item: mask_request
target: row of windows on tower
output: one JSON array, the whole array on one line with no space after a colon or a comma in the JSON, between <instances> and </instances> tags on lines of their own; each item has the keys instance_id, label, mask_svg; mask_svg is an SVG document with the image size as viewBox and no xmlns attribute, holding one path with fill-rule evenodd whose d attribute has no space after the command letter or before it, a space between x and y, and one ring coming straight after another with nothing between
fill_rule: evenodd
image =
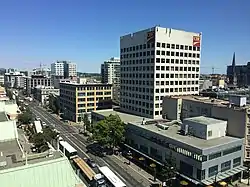
<instances>
[{"instance_id":1,"label":"row of windows on tower","mask_svg":"<svg viewBox=\"0 0 250 187\"><path fill-rule=\"evenodd\" d=\"M194 58L200 58L200 54L198 53L189 53L169 51L161 50L157 50L156 53L156 55L171 56L181 57ZM133 53L120 55L120 59L139 58L138 57L154 56L155 55L155 51L153 49L152 51L142 52Z\"/></svg>"},{"instance_id":2,"label":"row of windows on tower","mask_svg":"<svg viewBox=\"0 0 250 187\"><path fill-rule=\"evenodd\" d=\"M146 64L154 64L154 62L159 63L164 63L181 64L188 64L199 65L200 60L188 60L167 58L156 58L155 62L154 59L155 58L148 58L148 59L126 60L122 60L121 62L121 66L126 65L131 65L144 64L148 63Z\"/></svg>"},{"instance_id":3,"label":"row of windows on tower","mask_svg":"<svg viewBox=\"0 0 250 187\"><path fill-rule=\"evenodd\" d=\"M180 74L176 74L162 73L161 74L159 73L157 73L155 78L199 78L199 72L195 73L197 74L193 73ZM130 74L122 73L120 77L121 77L121 83L125 83L122 81L125 80L127 77L129 81L131 78L143 79L148 78L146 79L154 78L154 74L150 73L152 74L146 73L148 74L143 73L145 74ZM134 81L134 80L130 80L132 81Z\"/></svg>"},{"instance_id":4,"label":"row of windows on tower","mask_svg":"<svg viewBox=\"0 0 250 187\"><path fill-rule=\"evenodd\" d=\"M163 43L157 42L156 47L158 47L172 49L188 50L191 51L200 51L200 47L184 45L175 44ZM123 48L121 48L120 52L123 53L127 52L131 52L141 50L152 48L154 48L155 47L155 43L150 43L146 44L143 44L129 47Z\"/></svg>"},{"instance_id":5,"label":"row of windows on tower","mask_svg":"<svg viewBox=\"0 0 250 187\"><path fill-rule=\"evenodd\" d=\"M166 93L178 92L183 92L198 91L198 85L196 84L188 84L190 85L185 85L180 87L176 87L175 85L168 86L167 88L158 88L154 89L152 88L148 89L150 88L131 87L125 86L121 86L121 96L127 96L135 98L133 97L136 97L137 99L137 93L139 93L138 95L141 95L143 96L142 98L145 99L146 95L148 94L152 94L157 93L155 94ZM140 100L141 98L141 96L139 98ZM160 100L158 99L156 98L156 100ZM136 93L132 93L134 92L136 92ZM157 97L159 97L158 95ZM131 95L132 94L132 97ZM145 97L144 96L145 95Z\"/></svg>"}]
</instances>

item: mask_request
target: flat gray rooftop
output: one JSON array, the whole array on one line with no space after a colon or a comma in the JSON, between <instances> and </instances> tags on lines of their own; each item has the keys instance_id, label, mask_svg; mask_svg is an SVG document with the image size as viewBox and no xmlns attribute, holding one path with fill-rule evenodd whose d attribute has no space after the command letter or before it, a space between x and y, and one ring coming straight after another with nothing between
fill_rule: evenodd
<instances>
[{"instance_id":1,"label":"flat gray rooftop","mask_svg":"<svg viewBox=\"0 0 250 187\"><path fill-rule=\"evenodd\" d=\"M3 167L0 167L0 170L21 166L26 164L25 157L24 159L23 154L16 140L14 140L12 141L0 142L0 150L3 154L7 163L7 165ZM63 157L62 153L58 151L53 151L50 155L48 151L41 153L36 153L28 154L27 156L28 160L28 164L33 164L45 161L53 160L54 159Z\"/></svg>"},{"instance_id":2,"label":"flat gray rooftop","mask_svg":"<svg viewBox=\"0 0 250 187\"><path fill-rule=\"evenodd\" d=\"M168 138L195 148L202 149L206 149L214 147L216 147L219 145L227 144L231 142L234 142L240 139L238 138L230 137L228 136L216 138L208 140L203 139L192 136L185 136L180 133L180 131L181 127L179 125L175 124L171 125L167 130L164 130L159 128L154 124L146 125L142 125L141 122L136 122L138 123L130 123L128 124L134 125L140 128L150 131Z\"/></svg>"},{"instance_id":3,"label":"flat gray rooftop","mask_svg":"<svg viewBox=\"0 0 250 187\"><path fill-rule=\"evenodd\" d=\"M4 113L6 112L0 112L0 122L3 122L8 121L8 118L6 114Z\"/></svg>"},{"instance_id":4,"label":"flat gray rooftop","mask_svg":"<svg viewBox=\"0 0 250 187\"><path fill-rule=\"evenodd\" d=\"M226 121L215 119L216 118L211 118L203 116L200 116L196 117L188 118L184 119L184 121L188 121L198 123L205 125L210 125L224 122Z\"/></svg>"},{"instance_id":5,"label":"flat gray rooftop","mask_svg":"<svg viewBox=\"0 0 250 187\"><path fill-rule=\"evenodd\" d=\"M149 118L146 118L143 117L130 114L121 112L120 111L116 111L112 109L107 109L105 110L99 110L91 112L94 113L104 116L102 117L106 117L112 114L113 115L118 115L124 123L132 122L137 121L142 121L143 119L144 118L145 120L149 120Z\"/></svg>"}]
</instances>

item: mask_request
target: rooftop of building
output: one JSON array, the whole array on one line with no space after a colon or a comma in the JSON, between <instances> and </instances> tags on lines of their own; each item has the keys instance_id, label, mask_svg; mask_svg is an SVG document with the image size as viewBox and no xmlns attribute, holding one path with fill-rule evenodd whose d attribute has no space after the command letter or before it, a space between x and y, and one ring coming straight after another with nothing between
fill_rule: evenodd
<instances>
[{"instance_id":1,"label":"rooftop of building","mask_svg":"<svg viewBox=\"0 0 250 187\"><path fill-rule=\"evenodd\" d=\"M8 121L8 118L5 112L0 112L0 122ZM0 148L0 150L1 150L1 149Z\"/></svg>"},{"instance_id":2,"label":"rooftop of building","mask_svg":"<svg viewBox=\"0 0 250 187\"><path fill-rule=\"evenodd\" d=\"M122 39L124 37L128 37L128 36L132 37L137 34L143 32L154 31L156 29L166 29L174 31L189 32L187 33L201 34L201 32L197 32L187 31L182 29L178 29L172 28L162 27L159 25L155 26L150 28L139 30L135 32L128 34L126 34L120 37Z\"/></svg>"},{"instance_id":3,"label":"rooftop of building","mask_svg":"<svg viewBox=\"0 0 250 187\"><path fill-rule=\"evenodd\" d=\"M219 146L220 145L226 144L237 141L240 139L238 138L228 136L220 137L208 140L203 139L189 135L183 135L181 132L181 127L179 123L179 121L172 121L168 120L164 122L164 120L150 120L150 124L146 121L143 126L141 122L135 122L131 123L131 122L128 124L134 125L138 127L155 133L161 135L165 137L189 146L202 150ZM165 129L159 128L161 127L159 126L163 126L168 127Z\"/></svg>"},{"instance_id":4,"label":"rooftop of building","mask_svg":"<svg viewBox=\"0 0 250 187\"><path fill-rule=\"evenodd\" d=\"M92 83L94 82L88 83L88 82L85 84L83 84L75 82L60 82L60 84L70 85L77 86L112 86L112 84L104 83Z\"/></svg>"},{"instance_id":5,"label":"rooftop of building","mask_svg":"<svg viewBox=\"0 0 250 187\"><path fill-rule=\"evenodd\" d=\"M182 99L198 102L214 105L216 105L220 107L225 107L229 108L230 102L228 100L224 100L213 98L200 96L192 95L184 95L182 96L166 96L168 97L178 99ZM235 106L235 105L231 108L234 108L236 110L248 109L250 106L248 103L247 105L243 106L239 107L241 106Z\"/></svg>"},{"instance_id":6,"label":"rooftop of building","mask_svg":"<svg viewBox=\"0 0 250 187\"><path fill-rule=\"evenodd\" d=\"M100 116L106 117L110 115L118 115L123 122L126 123L137 121L142 121L143 119L145 120L149 120L149 118L145 118L140 116L130 114L119 111L116 111L112 109L104 109L106 110L102 110L92 111L92 113L102 115Z\"/></svg>"},{"instance_id":7,"label":"rooftop of building","mask_svg":"<svg viewBox=\"0 0 250 187\"><path fill-rule=\"evenodd\" d=\"M214 119L216 118L211 118L203 116L196 116L198 117L194 117L185 119L183 120L186 121L184 120L197 123L203 124L201 125L207 125L205 126L216 124L223 122L225 122L224 120Z\"/></svg>"},{"instance_id":8,"label":"rooftop of building","mask_svg":"<svg viewBox=\"0 0 250 187\"><path fill-rule=\"evenodd\" d=\"M3 142L0 143L0 149L3 154L0 158L1 165L0 168L0 175L3 180L1 183L1 187L6 187L13 186L17 187L22 186L31 187L35 186L40 187L60 186L61 187L74 187L81 184L82 187L85 187L78 176L76 175L69 162L67 157L63 156L60 151L49 151L41 153L29 154L26 159L23 155L18 146L17 141L13 140L15 141ZM7 165L3 166L6 160Z\"/></svg>"}]
</instances>

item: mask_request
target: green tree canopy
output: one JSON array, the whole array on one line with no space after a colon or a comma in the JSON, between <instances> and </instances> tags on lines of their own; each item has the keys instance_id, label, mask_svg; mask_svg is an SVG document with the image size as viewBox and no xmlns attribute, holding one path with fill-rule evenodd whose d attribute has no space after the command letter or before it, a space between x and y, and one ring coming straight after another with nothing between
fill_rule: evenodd
<instances>
[{"instance_id":1,"label":"green tree canopy","mask_svg":"<svg viewBox=\"0 0 250 187\"><path fill-rule=\"evenodd\" d=\"M91 131L91 124L89 120L88 115L86 112L83 117L83 122L85 127L87 131Z\"/></svg>"},{"instance_id":2,"label":"green tree canopy","mask_svg":"<svg viewBox=\"0 0 250 187\"><path fill-rule=\"evenodd\" d=\"M49 98L49 108L54 112L58 114L59 114L60 108L59 104L56 98L52 95L50 95Z\"/></svg>"},{"instance_id":3,"label":"green tree canopy","mask_svg":"<svg viewBox=\"0 0 250 187\"><path fill-rule=\"evenodd\" d=\"M93 126L93 136L94 140L98 141L100 144L105 145L112 147L116 146L124 140L124 133L125 129L124 128L125 126L118 115L111 115L107 117Z\"/></svg>"},{"instance_id":4,"label":"green tree canopy","mask_svg":"<svg viewBox=\"0 0 250 187\"><path fill-rule=\"evenodd\" d=\"M21 123L25 124L29 124L33 121L33 117L32 113L28 108L26 111L18 115L18 119Z\"/></svg>"}]
</instances>

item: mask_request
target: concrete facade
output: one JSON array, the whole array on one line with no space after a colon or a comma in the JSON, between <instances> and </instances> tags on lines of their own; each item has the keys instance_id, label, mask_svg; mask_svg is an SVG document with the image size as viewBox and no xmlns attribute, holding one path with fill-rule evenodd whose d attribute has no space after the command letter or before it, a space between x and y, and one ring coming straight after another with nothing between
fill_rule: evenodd
<instances>
[{"instance_id":1,"label":"concrete facade","mask_svg":"<svg viewBox=\"0 0 250 187\"><path fill-rule=\"evenodd\" d=\"M43 75L32 75L31 77L27 77L26 80L26 92L29 94L33 93L33 91L35 88L35 87L39 86L43 86L47 87L48 86L52 86L52 82L51 78Z\"/></svg>"},{"instance_id":2,"label":"concrete facade","mask_svg":"<svg viewBox=\"0 0 250 187\"><path fill-rule=\"evenodd\" d=\"M92 111L95 111L99 109L103 109L112 108L112 84L89 84L67 83L60 83L60 104L62 111L67 118L72 121L76 122L80 122L82 118L84 113L88 113Z\"/></svg>"},{"instance_id":3,"label":"concrete facade","mask_svg":"<svg viewBox=\"0 0 250 187\"><path fill-rule=\"evenodd\" d=\"M50 94L54 94L59 95L60 90L55 88L52 86L48 87L42 86L37 86L34 90L34 95L35 99L36 99L40 102L41 102L42 105L48 105L49 103L49 96Z\"/></svg>"},{"instance_id":4,"label":"concrete facade","mask_svg":"<svg viewBox=\"0 0 250 187\"><path fill-rule=\"evenodd\" d=\"M120 59L118 58L114 58L114 57L106 61L102 64L101 65L101 69L102 83L114 84L113 85L113 100L117 103L121 102L120 101Z\"/></svg>"},{"instance_id":5,"label":"concrete facade","mask_svg":"<svg viewBox=\"0 0 250 187\"><path fill-rule=\"evenodd\" d=\"M120 106L123 111L150 118L158 118L162 116L162 100L165 95L180 95L199 94L199 88L200 62L201 40L201 34L168 28L155 27L120 37L121 67L121 87Z\"/></svg>"},{"instance_id":6,"label":"concrete facade","mask_svg":"<svg viewBox=\"0 0 250 187\"><path fill-rule=\"evenodd\" d=\"M250 161L250 138L249 140L250 132L250 109L248 105L240 107L236 106L230 105L228 101L206 98L208 97L188 96L178 96L176 97L165 97L163 103L163 112L165 116L169 119L184 119L190 117L200 116L201 115L215 118L225 120L227 121L227 135L233 136L241 138L245 138L244 144L245 150L245 161Z\"/></svg>"},{"instance_id":7,"label":"concrete facade","mask_svg":"<svg viewBox=\"0 0 250 187\"><path fill-rule=\"evenodd\" d=\"M155 124L147 124L147 122L143 125L140 123L128 123L126 131L126 143L135 149L162 163L168 162L170 158L174 163L180 173L184 178L188 179L196 184L202 184L209 185L213 183L216 175L218 181L219 181L238 173L245 169L243 166L243 155L244 153L242 147L243 143L242 139L226 136L220 136L218 135L211 139L207 140L189 135L180 134L181 127L177 124L172 124L168 125L169 121L164 125L161 120L161 125L170 126L164 130ZM216 132L216 128L214 128L212 132ZM192 119L187 119L186 123L188 120L192 121ZM220 127L220 124L216 125Z\"/></svg>"}]
</instances>

